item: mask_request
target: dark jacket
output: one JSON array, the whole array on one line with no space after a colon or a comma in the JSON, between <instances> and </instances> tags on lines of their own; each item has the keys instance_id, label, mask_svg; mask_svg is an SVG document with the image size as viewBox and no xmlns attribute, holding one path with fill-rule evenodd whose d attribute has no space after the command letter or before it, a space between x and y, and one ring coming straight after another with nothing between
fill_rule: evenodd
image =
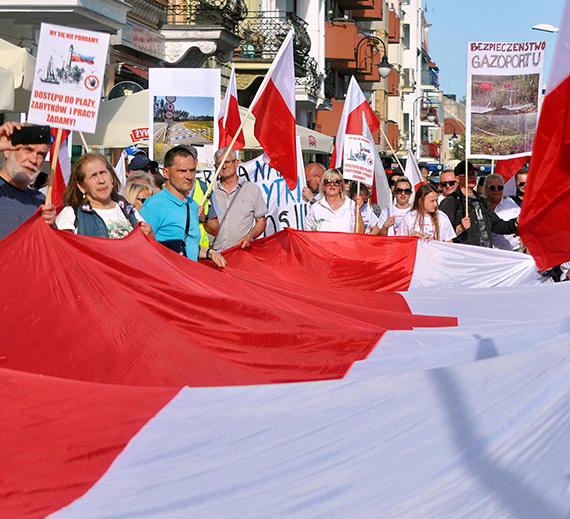
<instances>
[{"instance_id":1,"label":"dark jacket","mask_svg":"<svg viewBox=\"0 0 570 519\"><path fill-rule=\"evenodd\" d=\"M91 207L89 203L82 203L76 210L76 222L77 234L84 236L99 237L104 237L109 238L107 228L103 220ZM133 228L136 226L137 222L134 212L134 206L126 201L123 197L119 196L117 203L124 215L131 224Z\"/></svg>"},{"instance_id":2,"label":"dark jacket","mask_svg":"<svg viewBox=\"0 0 570 519\"><path fill-rule=\"evenodd\" d=\"M502 220L491 208L487 200L474 192L474 196L478 201L481 208L484 224L486 227L489 238L489 242L491 242L491 233L502 234L514 234L517 230L516 218L508 221ZM442 201L439 207L449 218L455 231L465 215L465 197L458 188L454 193L451 194ZM481 231L477 217L475 213L475 208L470 198L468 207L471 224L471 228L457 236L453 242L476 245L482 245L481 240Z\"/></svg>"}]
</instances>

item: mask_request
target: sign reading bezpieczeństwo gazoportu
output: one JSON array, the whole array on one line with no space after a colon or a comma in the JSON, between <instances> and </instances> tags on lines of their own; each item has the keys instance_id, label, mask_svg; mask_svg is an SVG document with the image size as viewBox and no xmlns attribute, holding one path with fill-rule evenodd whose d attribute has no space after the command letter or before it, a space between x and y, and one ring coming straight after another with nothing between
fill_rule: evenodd
<instances>
[{"instance_id":1,"label":"sign reading bezpiecze\u0144stwo gazoportu","mask_svg":"<svg viewBox=\"0 0 570 519\"><path fill-rule=\"evenodd\" d=\"M542 41L509 43L501 42L471 42L467 43L466 142L467 156L474 158L512 158L530 155L537 125L541 96L542 77L546 43Z\"/></svg>"},{"instance_id":2,"label":"sign reading bezpiecze\u0144stwo gazoportu","mask_svg":"<svg viewBox=\"0 0 570 519\"><path fill-rule=\"evenodd\" d=\"M41 23L41 28L33 87L27 122L89 133L95 133L109 42L109 34Z\"/></svg>"}]
</instances>

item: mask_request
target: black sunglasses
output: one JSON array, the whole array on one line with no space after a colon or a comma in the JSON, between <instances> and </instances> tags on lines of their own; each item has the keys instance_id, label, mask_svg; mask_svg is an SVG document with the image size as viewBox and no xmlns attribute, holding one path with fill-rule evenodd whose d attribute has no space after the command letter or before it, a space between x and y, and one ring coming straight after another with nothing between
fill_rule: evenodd
<instances>
[{"instance_id":1,"label":"black sunglasses","mask_svg":"<svg viewBox=\"0 0 570 519\"><path fill-rule=\"evenodd\" d=\"M395 191L396 194L406 194L410 195L412 194L412 190L408 188L409 189L396 188Z\"/></svg>"},{"instance_id":2,"label":"black sunglasses","mask_svg":"<svg viewBox=\"0 0 570 519\"><path fill-rule=\"evenodd\" d=\"M504 187L505 186L500 185L494 186L496 185L489 185L488 188L492 191L503 191Z\"/></svg>"},{"instance_id":3,"label":"black sunglasses","mask_svg":"<svg viewBox=\"0 0 570 519\"><path fill-rule=\"evenodd\" d=\"M144 203L147 198L141 198L137 197L137 200L141 202L142 203Z\"/></svg>"},{"instance_id":4,"label":"black sunglasses","mask_svg":"<svg viewBox=\"0 0 570 519\"><path fill-rule=\"evenodd\" d=\"M335 180L327 179L325 180L324 181L324 185L328 186L332 185L336 186L340 186L340 185L342 181L340 180Z\"/></svg>"},{"instance_id":5,"label":"black sunglasses","mask_svg":"<svg viewBox=\"0 0 570 519\"><path fill-rule=\"evenodd\" d=\"M456 185L457 181L453 180L455 181L452 181L440 182L440 185L444 187L454 187L452 186Z\"/></svg>"},{"instance_id":6,"label":"black sunglasses","mask_svg":"<svg viewBox=\"0 0 570 519\"><path fill-rule=\"evenodd\" d=\"M526 183L526 181L522 181L524 182L519 182L518 185L520 187L524 187Z\"/></svg>"}]
</instances>

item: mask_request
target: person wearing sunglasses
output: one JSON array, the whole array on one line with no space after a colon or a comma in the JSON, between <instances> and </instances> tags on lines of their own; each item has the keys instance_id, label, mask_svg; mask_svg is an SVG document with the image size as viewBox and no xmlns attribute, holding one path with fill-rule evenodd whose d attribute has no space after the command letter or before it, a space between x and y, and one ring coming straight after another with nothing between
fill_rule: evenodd
<instances>
[{"instance_id":1,"label":"person wearing sunglasses","mask_svg":"<svg viewBox=\"0 0 570 519\"><path fill-rule=\"evenodd\" d=\"M516 232L518 228L518 217L507 221L502 220L491 208L488 201L477 193L475 189L477 182L477 173L472 163L468 162L467 171L467 188L466 184L466 173L465 162L461 161L455 168L455 172L458 182L458 189L443 200L440 205L440 210L446 213L451 222L457 236L453 242L468 244L492 248L492 233L510 235ZM468 215L465 214L466 196L468 205Z\"/></svg>"},{"instance_id":2,"label":"person wearing sunglasses","mask_svg":"<svg viewBox=\"0 0 570 519\"><path fill-rule=\"evenodd\" d=\"M346 196L342 174L339 169L328 169L323 176L319 189L320 196L316 202L308 207L305 223L305 230L333 232L355 232L355 224L357 224L356 232L364 233L364 225L362 219L361 211L356 212L356 205L359 209L362 205L362 200L359 196L355 201Z\"/></svg>"},{"instance_id":3,"label":"person wearing sunglasses","mask_svg":"<svg viewBox=\"0 0 570 519\"><path fill-rule=\"evenodd\" d=\"M141 211L140 210L143 204L148 198L154 194L154 190L149 186L142 183L133 182L129 183L128 181L123 191L122 195L128 202L134 206L137 211Z\"/></svg>"},{"instance_id":4,"label":"person wearing sunglasses","mask_svg":"<svg viewBox=\"0 0 570 519\"><path fill-rule=\"evenodd\" d=\"M486 193L486 197L492 210L503 220L507 221L520 215L521 209L511 197L504 197L504 181L503 177L497 174L490 174L485 179L484 187ZM493 247L505 250L520 250L520 238L514 234L510 235L503 235L492 233L492 237Z\"/></svg>"},{"instance_id":5,"label":"person wearing sunglasses","mask_svg":"<svg viewBox=\"0 0 570 519\"><path fill-rule=\"evenodd\" d=\"M526 186L527 178L527 171L523 170L518 172L515 176L516 196L510 196L516 203L520 207L522 207L523 198Z\"/></svg>"},{"instance_id":6,"label":"person wearing sunglasses","mask_svg":"<svg viewBox=\"0 0 570 519\"><path fill-rule=\"evenodd\" d=\"M393 191L395 196L392 208L384 208L380 215L378 223L379 233L382 236L395 236L404 216L410 209L410 199L413 192L412 186L410 180L404 176L400 176L396 182Z\"/></svg>"},{"instance_id":7,"label":"person wearing sunglasses","mask_svg":"<svg viewBox=\"0 0 570 519\"><path fill-rule=\"evenodd\" d=\"M448 196L452 193L456 191L458 184L455 174L454 170L446 170L441 173L439 182L439 186L441 190L441 193L438 198L438 203L440 203Z\"/></svg>"}]
</instances>

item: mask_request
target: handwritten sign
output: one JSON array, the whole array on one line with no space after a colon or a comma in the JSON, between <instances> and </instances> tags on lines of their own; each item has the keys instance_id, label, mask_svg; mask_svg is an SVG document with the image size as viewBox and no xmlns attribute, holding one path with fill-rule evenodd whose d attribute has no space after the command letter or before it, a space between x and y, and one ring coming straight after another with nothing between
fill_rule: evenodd
<instances>
[{"instance_id":1,"label":"handwritten sign","mask_svg":"<svg viewBox=\"0 0 570 519\"><path fill-rule=\"evenodd\" d=\"M110 35L101 33L42 23L37 56L36 67L28 117L29 122L37 124L86 132L91 134L95 132Z\"/></svg>"}]
</instances>

